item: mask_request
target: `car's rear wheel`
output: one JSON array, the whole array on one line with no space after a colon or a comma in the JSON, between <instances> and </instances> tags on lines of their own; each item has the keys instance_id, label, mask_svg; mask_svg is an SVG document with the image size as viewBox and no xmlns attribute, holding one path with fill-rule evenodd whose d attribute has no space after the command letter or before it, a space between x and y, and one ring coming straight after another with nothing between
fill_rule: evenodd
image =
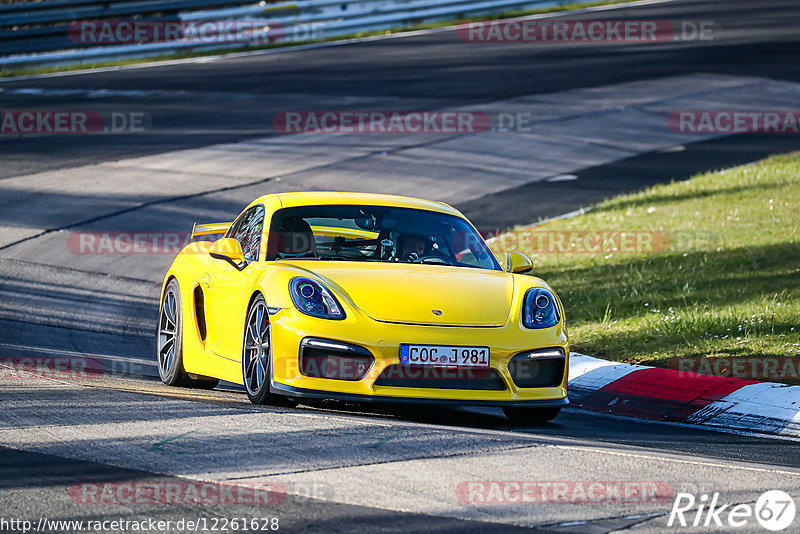
<instances>
[{"instance_id":1,"label":"car's rear wheel","mask_svg":"<svg viewBox=\"0 0 800 534\"><path fill-rule=\"evenodd\" d=\"M504 413L511 422L518 425L535 425L547 423L555 418L560 413L561 407L549 408L508 407L503 409Z\"/></svg>"},{"instance_id":2,"label":"car's rear wheel","mask_svg":"<svg viewBox=\"0 0 800 534\"><path fill-rule=\"evenodd\" d=\"M245 327L242 361L243 380L249 400L255 404L267 404L283 406L289 406L297 404L293 400L270 392L270 381L272 360L271 329L268 311L264 297L259 294L253 301L248 312Z\"/></svg>"},{"instance_id":3,"label":"car's rear wheel","mask_svg":"<svg viewBox=\"0 0 800 534\"><path fill-rule=\"evenodd\" d=\"M213 389L220 381L210 378L190 378L185 372L183 365L183 319L179 284L176 279L172 279L165 288L160 310L157 341L157 359L159 375L162 381L170 386L195 387L205 389Z\"/></svg>"}]
</instances>

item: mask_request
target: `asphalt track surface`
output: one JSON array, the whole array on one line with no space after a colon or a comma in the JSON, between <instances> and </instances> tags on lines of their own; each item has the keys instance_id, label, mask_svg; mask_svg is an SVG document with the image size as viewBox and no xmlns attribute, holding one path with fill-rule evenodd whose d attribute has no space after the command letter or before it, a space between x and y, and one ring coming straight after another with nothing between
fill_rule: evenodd
<instances>
[{"instance_id":1,"label":"asphalt track surface","mask_svg":"<svg viewBox=\"0 0 800 534\"><path fill-rule=\"evenodd\" d=\"M289 498L268 512L282 517L282 532L512 532L525 526L551 532L661 531L671 502L653 506L551 505L523 509L456 506L436 486L484 478L535 480L652 480L656 477L720 492L735 502L754 502L762 490L782 488L798 496L799 443L612 417L568 409L553 423L537 428L511 428L499 411L466 409L404 410L338 405L307 406L292 410L252 407L235 387L200 393L166 388L153 379L152 351L158 289L151 276L79 264L66 255L48 262L48 248L31 248L42 260L10 256L16 247L0 250L0 345L4 356L74 354L99 358L111 372L89 383L16 378L0 380L0 445L1 488L3 517L162 517L258 515L264 511L233 505L208 506L90 507L77 505L67 497L69 485L85 481L127 481L154 477L235 480L237 467L252 476L309 476L334 488L327 498ZM358 109L390 106L394 109L432 109L479 105L497 100L698 73L800 82L800 8L792 1L676 1L617 10L610 15L580 17L714 21L721 34L715 41L627 46L465 44L446 32L284 53L0 83L3 109L148 109L154 127L143 135L4 139L0 144L0 216L5 227L48 226L47 209L18 215L1 180L146 155L273 136L272 116L285 109ZM619 192L800 148L799 136L740 135L687 144L684 150L645 153L581 171L572 182L533 182L458 203L468 216L490 226L522 224L567 212ZM215 416L247 420L259 433L275 425L275 451L296 451L283 463L264 459L264 467L253 466L234 441L217 452L227 433L246 439ZM154 447L184 434L187 428L208 436L188 446L213 450L207 473L198 473L182 449ZM74 191L53 201L69 206L82 192ZM43 90L40 94L9 94L17 87ZM201 199L188 199L188 208L206 209ZM91 96L94 88L113 92L111 97ZM315 435L331 443L328 450L313 441ZM190 419L195 412L209 421Z\"/></svg>"}]
</instances>

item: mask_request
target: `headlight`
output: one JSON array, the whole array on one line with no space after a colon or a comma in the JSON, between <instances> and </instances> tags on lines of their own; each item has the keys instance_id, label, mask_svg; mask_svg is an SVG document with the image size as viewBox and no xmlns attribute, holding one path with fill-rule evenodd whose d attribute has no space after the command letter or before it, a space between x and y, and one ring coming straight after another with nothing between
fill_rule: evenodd
<instances>
[{"instance_id":1,"label":"headlight","mask_svg":"<svg viewBox=\"0 0 800 534\"><path fill-rule=\"evenodd\" d=\"M338 302L328 289L321 284L313 280L306 278L293 278L289 284L289 292L292 300L296 308L303 313L315 317L336 320L341 320L345 318L345 314Z\"/></svg>"},{"instance_id":2,"label":"headlight","mask_svg":"<svg viewBox=\"0 0 800 534\"><path fill-rule=\"evenodd\" d=\"M540 288L533 288L528 290L523 301L522 318L523 325L527 328L535 329L551 327L556 325L559 321L559 314L555 297L550 291Z\"/></svg>"}]
</instances>

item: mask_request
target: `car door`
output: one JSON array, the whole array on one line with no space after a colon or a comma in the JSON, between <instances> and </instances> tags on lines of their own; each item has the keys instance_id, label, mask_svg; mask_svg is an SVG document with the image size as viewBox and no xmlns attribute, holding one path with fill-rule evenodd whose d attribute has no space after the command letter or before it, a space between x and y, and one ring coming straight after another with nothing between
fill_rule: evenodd
<instances>
[{"instance_id":1,"label":"car door","mask_svg":"<svg viewBox=\"0 0 800 534\"><path fill-rule=\"evenodd\" d=\"M210 339L209 348L215 355L231 360L239 361L242 351L244 320L248 303L257 274L256 264L259 260L264 221L264 205L255 205L244 212L231 226L226 236L235 239L240 243L248 265L241 271L226 261L212 258L207 262L204 270L201 274L201 282L207 289L210 299L211 305L207 307L209 319L212 323L214 339Z\"/></svg>"}]
</instances>

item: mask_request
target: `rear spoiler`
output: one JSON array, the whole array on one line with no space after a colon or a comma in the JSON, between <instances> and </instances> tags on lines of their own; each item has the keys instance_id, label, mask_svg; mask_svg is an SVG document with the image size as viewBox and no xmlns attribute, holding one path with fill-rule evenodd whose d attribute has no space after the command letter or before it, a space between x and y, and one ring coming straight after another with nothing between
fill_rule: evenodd
<instances>
[{"instance_id":1,"label":"rear spoiler","mask_svg":"<svg viewBox=\"0 0 800 534\"><path fill-rule=\"evenodd\" d=\"M228 230L232 223L233 222L224 222L222 223L214 223L198 224L196 223L193 225L191 238L196 239L197 237L221 234L224 234Z\"/></svg>"}]
</instances>

